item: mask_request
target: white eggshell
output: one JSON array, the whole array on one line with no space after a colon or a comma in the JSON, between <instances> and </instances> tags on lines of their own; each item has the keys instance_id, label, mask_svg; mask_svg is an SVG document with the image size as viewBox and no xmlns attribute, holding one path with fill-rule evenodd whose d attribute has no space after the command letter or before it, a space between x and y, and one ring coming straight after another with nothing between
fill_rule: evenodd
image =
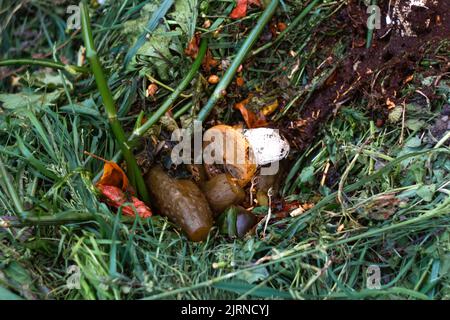
<instances>
[{"instance_id":1,"label":"white eggshell","mask_svg":"<svg viewBox=\"0 0 450 320\"><path fill-rule=\"evenodd\" d=\"M259 165L263 165L278 161L286 157L289 153L290 147L287 141L279 135L278 130L267 128L256 128L254 129L246 129L243 133L253 150L255 156L256 164Z\"/></svg>"}]
</instances>

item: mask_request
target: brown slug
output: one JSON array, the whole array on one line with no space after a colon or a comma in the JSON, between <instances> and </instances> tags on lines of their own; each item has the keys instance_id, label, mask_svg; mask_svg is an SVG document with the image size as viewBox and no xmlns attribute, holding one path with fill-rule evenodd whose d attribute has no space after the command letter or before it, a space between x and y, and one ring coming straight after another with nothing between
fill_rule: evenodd
<instances>
[{"instance_id":1,"label":"brown slug","mask_svg":"<svg viewBox=\"0 0 450 320\"><path fill-rule=\"evenodd\" d=\"M237 182L231 175L227 174L219 174L203 184L202 189L211 208L216 215L221 213L231 205L239 204L243 202L245 198L245 193L241 186Z\"/></svg>"},{"instance_id":2,"label":"brown slug","mask_svg":"<svg viewBox=\"0 0 450 320\"><path fill-rule=\"evenodd\" d=\"M213 225L213 215L206 199L203 193L195 183L189 180L181 180L170 177L160 166L155 166L149 170L145 178L152 200L152 204L162 215L166 216L186 233L189 239L193 241L201 241L206 239L210 230Z\"/></svg>"}]
</instances>

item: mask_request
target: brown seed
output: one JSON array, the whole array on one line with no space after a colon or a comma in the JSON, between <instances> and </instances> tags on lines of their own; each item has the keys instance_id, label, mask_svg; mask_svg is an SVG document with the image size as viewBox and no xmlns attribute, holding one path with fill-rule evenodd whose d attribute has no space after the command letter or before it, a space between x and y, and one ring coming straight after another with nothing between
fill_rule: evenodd
<instances>
[{"instance_id":1,"label":"brown seed","mask_svg":"<svg viewBox=\"0 0 450 320\"><path fill-rule=\"evenodd\" d=\"M217 84L219 81L220 80L218 76L216 75L212 75L208 77L208 82L211 84Z\"/></svg>"},{"instance_id":2,"label":"brown seed","mask_svg":"<svg viewBox=\"0 0 450 320\"><path fill-rule=\"evenodd\" d=\"M287 27L285 23L283 22L278 22L277 25L277 27L280 32L284 31Z\"/></svg>"},{"instance_id":3,"label":"brown seed","mask_svg":"<svg viewBox=\"0 0 450 320\"><path fill-rule=\"evenodd\" d=\"M156 93L158 89L158 87L155 83L151 83L148 87L146 93L146 97L153 97Z\"/></svg>"},{"instance_id":4,"label":"brown seed","mask_svg":"<svg viewBox=\"0 0 450 320\"><path fill-rule=\"evenodd\" d=\"M213 38L218 38L221 31L220 27L219 29L215 30L213 33Z\"/></svg>"},{"instance_id":5,"label":"brown seed","mask_svg":"<svg viewBox=\"0 0 450 320\"><path fill-rule=\"evenodd\" d=\"M208 29L211 25L211 20L207 19L208 20L205 20L203 24L203 28Z\"/></svg>"}]
</instances>

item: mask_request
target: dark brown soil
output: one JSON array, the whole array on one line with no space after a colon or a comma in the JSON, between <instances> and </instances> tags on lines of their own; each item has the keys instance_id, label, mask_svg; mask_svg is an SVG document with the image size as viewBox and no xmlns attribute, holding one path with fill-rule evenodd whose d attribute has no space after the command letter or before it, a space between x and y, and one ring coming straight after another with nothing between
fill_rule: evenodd
<instances>
[{"instance_id":1,"label":"dark brown soil","mask_svg":"<svg viewBox=\"0 0 450 320\"><path fill-rule=\"evenodd\" d=\"M390 10L388 6L389 1L378 1L382 13L381 26L380 30L375 30L371 47L366 50L366 23L367 19L366 6L359 5L357 1L351 0L345 9L337 14L336 19L342 21L342 27L347 29L352 36L352 47L348 53L346 59L339 64L335 71L323 85L315 91L300 113L299 118L287 120L279 124L279 128L299 150L306 148L315 137L320 127L332 114L337 112L340 106L356 97L365 97L368 102L368 106L377 125L382 126L389 112L389 106L404 102L405 97L400 95L401 90L409 81L415 81L413 76L416 71L431 72L423 69L419 63L427 55L433 55L433 50L444 39L450 39L450 0L424 0L427 8L412 6L404 21L409 24L412 34L406 34L403 25L396 20L392 13L394 4L402 10L409 4L410 0L392 0ZM441 61L438 66L430 71L434 74L442 74L449 71L450 66L448 55L441 57L433 57ZM386 15L388 11L395 22L390 25L386 25Z\"/></svg>"},{"instance_id":2,"label":"dark brown soil","mask_svg":"<svg viewBox=\"0 0 450 320\"><path fill-rule=\"evenodd\" d=\"M434 124L430 127L430 132L436 141L441 139L450 129L450 104L445 104L442 109L440 116L435 120ZM447 141L446 145L449 145L450 141Z\"/></svg>"}]
</instances>

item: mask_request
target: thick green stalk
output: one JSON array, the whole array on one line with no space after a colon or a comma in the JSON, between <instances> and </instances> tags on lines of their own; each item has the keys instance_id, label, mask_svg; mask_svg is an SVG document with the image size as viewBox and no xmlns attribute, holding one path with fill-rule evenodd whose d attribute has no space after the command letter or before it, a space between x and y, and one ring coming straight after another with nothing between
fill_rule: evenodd
<instances>
[{"instance_id":1,"label":"thick green stalk","mask_svg":"<svg viewBox=\"0 0 450 320\"><path fill-rule=\"evenodd\" d=\"M73 74L78 73L85 73L83 74L89 73L89 69L87 68L74 65L66 65L59 62L47 59L11 59L7 60L0 61L0 66L19 65L34 65L51 68L59 70L64 70L68 72Z\"/></svg>"},{"instance_id":2,"label":"thick green stalk","mask_svg":"<svg viewBox=\"0 0 450 320\"><path fill-rule=\"evenodd\" d=\"M215 89L211 96L204 107L200 111L197 118L198 121L205 121L207 117L217 102L224 97L225 91L232 80L237 70L247 55L258 38L264 27L268 23L275 11L279 3L279 0L272 0L258 20L256 26L252 30L244 42L231 64L227 69L222 78L215 88Z\"/></svg>"},{"instance_id":3,"label":"thick green stalk","mask_svg":"<svg viewBox=\"0 0 450 320\"><path fill-rule=\"evenodd\" d=\"M119 145L127 164L129 180L132 185L137 188L138 193L143 200L148 203L150 201L148 192L143 178L134 156L126 138L125 132L119 122L113 98L105 77L95 48L91 30L88 8L86 1L83 0L81 13L82 33L83 40L86 48L86 56L90 64L99 91L101 95L112 131Z\"/></svg>"},{"instance_id":4,"label":"thick green stalk","mask_svg":"<svg viewBox=\"0 0 450 320\"><path fill-rule=\"evenodd\" d=\"M285 36L287 34L293 30L309 13L316 5L320 0L313 0L309 5L305 7L302 11L289 25L289 26L278 35L275 40L269 42L255 50L251 53L252 56L256 55L262 51L263 51L279 43Z\"/></svg>"},{"instance_id":5,"label":"thick green stalk","mask_svg":"<svg viewBox=\"0 0 450 320\"><path fill-rule=\"evenodd\" d=\"M165 114L175 101L190 83L200 67L206 52L207 48L207 39L203 38L201 41L196 59L195 59L189 72L174 91L173 91L165 101L147 121L141 126L134 130L132 134L129 139L130 142L141 136Z\"/></svg>"}]
</instances>

